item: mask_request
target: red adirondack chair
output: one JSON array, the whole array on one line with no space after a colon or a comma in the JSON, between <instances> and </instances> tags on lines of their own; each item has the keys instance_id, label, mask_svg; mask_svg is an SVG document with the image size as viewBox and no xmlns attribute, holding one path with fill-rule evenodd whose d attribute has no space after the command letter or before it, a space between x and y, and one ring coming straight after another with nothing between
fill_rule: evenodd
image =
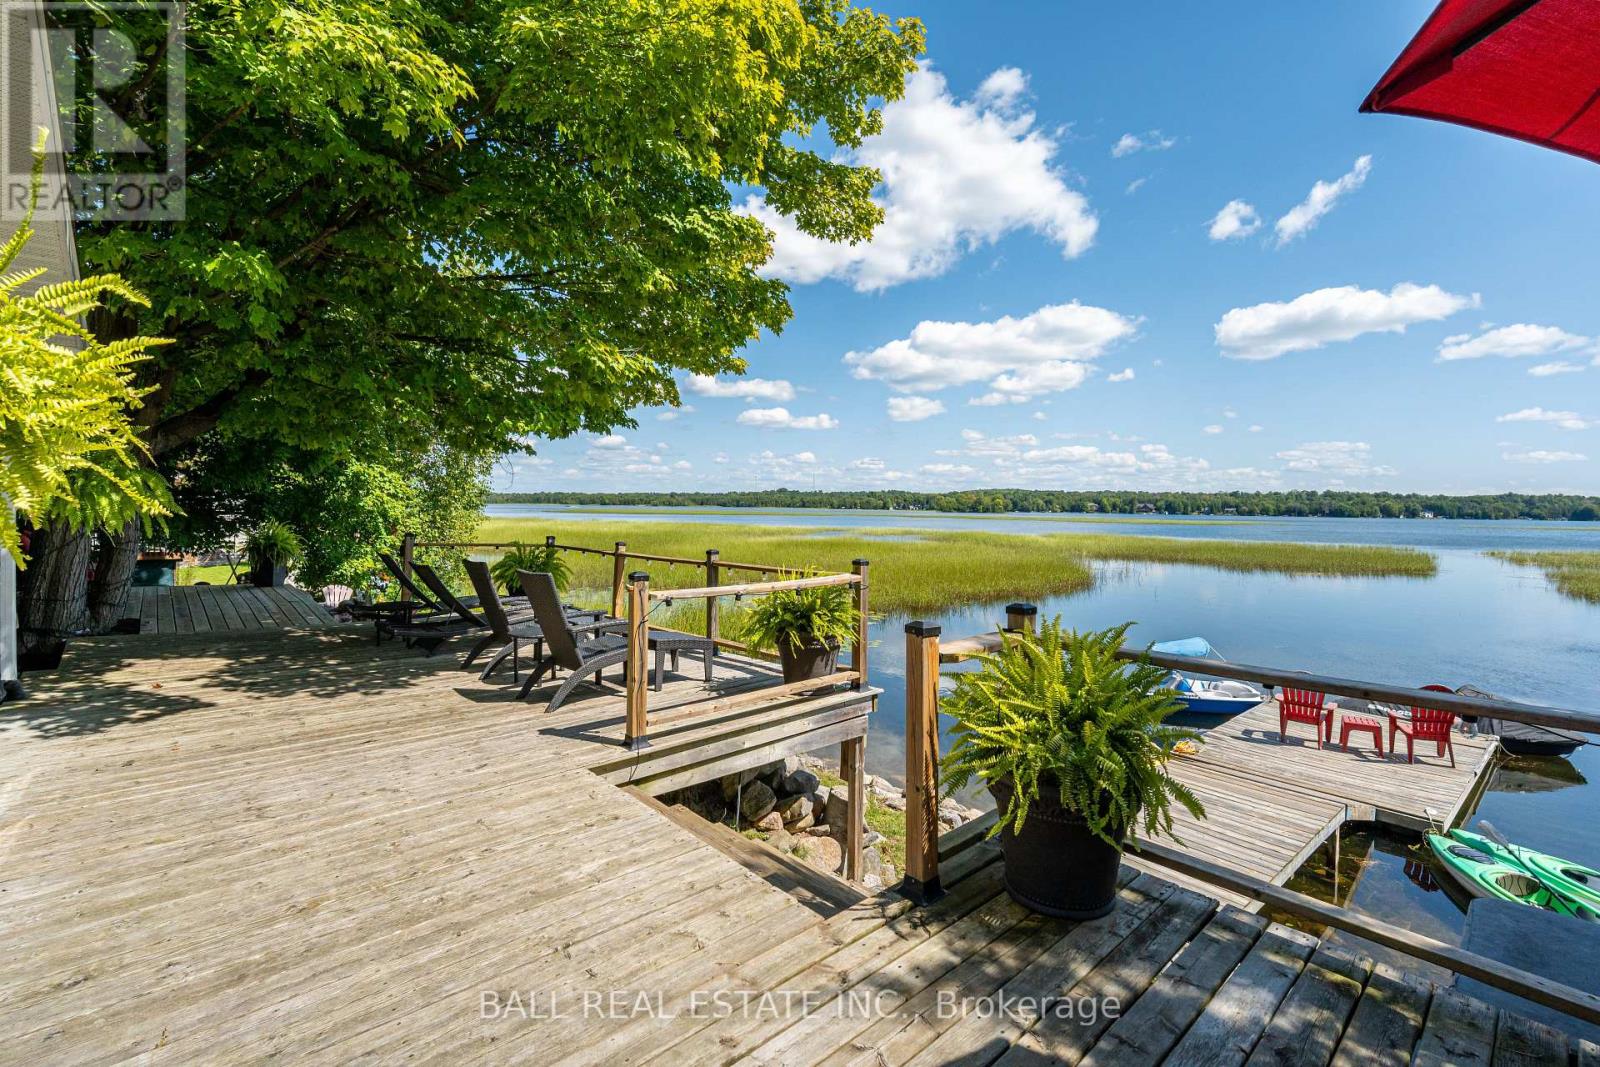
<instances>
[{"instance_id":1,"label":"red adirondack chair","mask_svg":"<svg viewBox=\"0 0 1600 1067\"><path fill-rule=\"evenodd\" d=\"M1280 744L1286 739L1287 725L1291 722L1311 724L1315 729L1317 747L1322 749L1325 739L1331 741L1332 712L1324 707L1326 694L1321 692L1284 687L1279 690L1278 699L1280 722Z\"/></svg>"},{"instance_id":2,"label":"red adirondack chair","mask_svg":"<svg viewBox=\"0 0 1600 1067\"><path fill-rule=\"evenodd\" d=\"M1414 742L1418 740L1436 742L1438 756L1449 755L1451 768L1455 766L1452 736L1456 715L1450 712L1413 706L1410 720L1405 720L1390 712L1389 719L1389 746L1391 754L1395 751L1395 740L1397 733L1407 739L1408 762L1415 763Z\"/></svg>"}]
</instances>

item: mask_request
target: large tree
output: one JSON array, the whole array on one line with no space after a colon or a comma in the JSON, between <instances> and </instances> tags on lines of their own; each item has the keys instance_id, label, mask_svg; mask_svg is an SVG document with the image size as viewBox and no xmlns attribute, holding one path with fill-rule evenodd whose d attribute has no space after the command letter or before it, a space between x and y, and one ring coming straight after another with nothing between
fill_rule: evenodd
<instances>
[{"instance_id":1,"label":"large tree","mask_svg":"<svg viewBox=\"0 0 1600 1067\"><path fill-rule=\"evenodd\" d=\"M869 195L878 175L834 160L813 145L854 145L880 126L877 101L898 97L924 41L921 27L836 0L192 0L187 6L187 216L182 222L86 225L78 238L88 269L120 272L152 299L150 311L101 326L112 336L143 333L173 338L144 368L140 431L158 466L206 434L273 441L308 450L401 452L439 443L476 455L513 449L530 441L627 424L629 408L677 400L673 371L740 372L739 348L790 317L785 286L758 273L770 253L770 234L734 206L738 189L756 185L804 231L839 242L867 238L881 214ZM120 114L159 117L163 41L144 39L116 104ZM100 618L123 589L100 590Z\"/></svg>"}]
</instances>

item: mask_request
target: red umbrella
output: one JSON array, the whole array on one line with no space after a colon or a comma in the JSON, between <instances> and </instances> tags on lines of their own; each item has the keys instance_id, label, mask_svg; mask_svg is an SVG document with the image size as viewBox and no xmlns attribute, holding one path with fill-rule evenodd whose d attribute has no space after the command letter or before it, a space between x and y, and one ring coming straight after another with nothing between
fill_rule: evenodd
<instances>
[{"instance_id":1,"label":"red umbrella","mask_svg":"<svg viewBox=\"0 0 1600 1067\"><path fill-rule=\"evenodd\" d=\"M1364 101L1362 112L1391 112L1448 121L1532 142L1600 162L1600 0L1444 0Z\"/></svg>"}]
</instances>

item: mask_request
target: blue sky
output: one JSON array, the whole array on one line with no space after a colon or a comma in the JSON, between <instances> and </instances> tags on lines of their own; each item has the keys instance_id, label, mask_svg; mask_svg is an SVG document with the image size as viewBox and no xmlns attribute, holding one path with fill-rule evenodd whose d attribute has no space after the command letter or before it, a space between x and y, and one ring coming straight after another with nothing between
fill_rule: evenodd
<instances>
[{"instance_id":1,"label":"blue sky","mask_svg":"<svg viewBox=\"0 0 1600 1067\"><path fill-rule=\"evenodd\" d=\"M830 249L793 233L756 198L743 202L778 231L772 270L792 283L793 322L748 348L748 380L685 381L683 411L639 410L638 428L539 444L538 456L504 460L495 488L517 490L1028 487L1186 489L1362 488L1401 491L1600 491L1600 167L1575 158L1444 123L1356 113L1360 101L1432 9L1431 0L1341 0L1336 4L1188 4L966 3L873 4L927 23L928 60L862 157L886 171L878 196L890 215L870 245Z\"/></svg>"}]
</instances>

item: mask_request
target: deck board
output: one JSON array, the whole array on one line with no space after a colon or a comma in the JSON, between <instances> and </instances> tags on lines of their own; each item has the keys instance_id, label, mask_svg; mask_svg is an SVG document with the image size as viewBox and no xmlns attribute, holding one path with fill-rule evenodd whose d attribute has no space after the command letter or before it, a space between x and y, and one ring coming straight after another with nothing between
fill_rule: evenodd
<instances>
[{"instance_id":1,"label":"deck board","mask_svg":"<svg viewBox=\"0 0 1600 1067\"><path fill-rule=\"evenodd\" d=\"M810 908L730 858L693 829L594 772L618 767L621 697L594 689L554 716L516 700L509 677L482 683L449 652L426 658L357 628L216 630L220 602L252 621L272 611L216 587L196 601L214 631L78 642L58 675L32 680L33 698L0 713L0 1011L0 1063L394 1060L600 1064L753 1062L863 1064L1220 1062L1302 1049L1346 1063L1392 1039L1446 1062L1463 1040L1482 1061L1522 1062L1572 1045L1567 1037L1379 968L1363 988L1324 963L1328 949L1153 874L1124 871L1121 908L1106 920L1077 924L1030 915L1005 896L993 845L975 845L946 865L949 896L924 910L887 893ZM1286 794L1273 837L1240 836L1247 811L1280 799L1270 783L1214 765L1200 769L1228 822L1195 826L1194 843L1238 858L1258 839L1274 864L1338 801L1311 789ZM937 1013L942 1000L1003 992L1038 994L1040 1004L1116 996L1119 1019ZM659 733L663 753L775 727L795 715L780 701L736 715L678 719ZM770 677L770 668L729 656L708 692L691 665L650 696L652 708L683 710ZM696 1015L692 998L706 993L811 995L813 1008ZM554 993L569 1018L480 1017L483 995ZM583 994L613 988L659 996L662 1009L584 1017ZM855 998L883 993L880 1013Z\"/></svg>"},{"instance_id":2,"label":"deck board","mask_svg":"<svg viewBox=\"0 0 1600 1067\"><path fill-rule=\"evenodd\" d=\"M309 591L290 586L263 588L245 585L130 587L123 617L140 619L140 636L205 635L273 629L322 629L338 624Z\"/></svg>"}]
</instances>

